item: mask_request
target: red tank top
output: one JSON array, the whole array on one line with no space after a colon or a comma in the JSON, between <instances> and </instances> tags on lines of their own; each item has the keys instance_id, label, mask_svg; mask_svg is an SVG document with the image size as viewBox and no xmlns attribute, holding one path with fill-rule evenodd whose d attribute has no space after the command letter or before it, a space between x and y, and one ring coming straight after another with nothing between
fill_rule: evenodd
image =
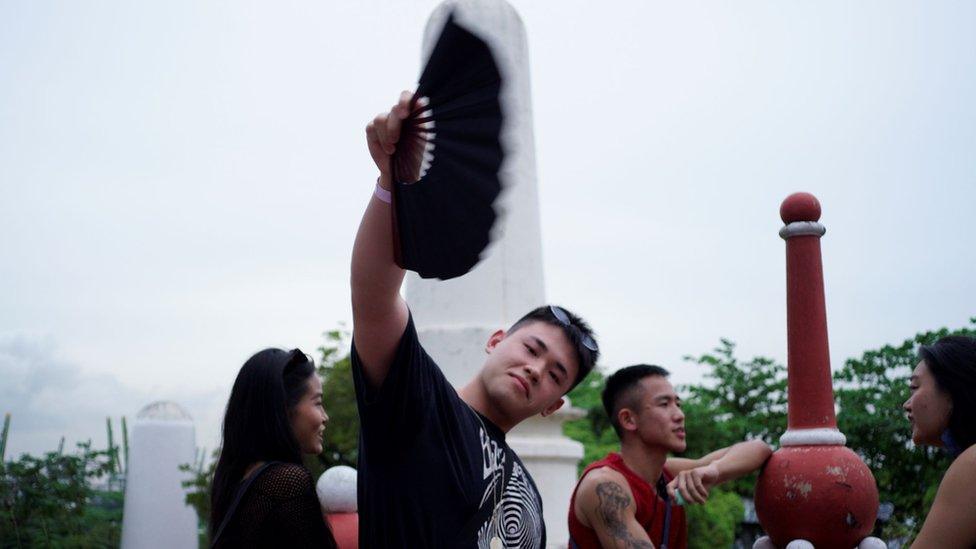
<instances>
[{"instance_id":1,"label":"red tank top","mask_svg":"<svg viewBox=\"0 0 976 549\"><path fill-rule=\"evenodd\" d=\"M603 459L590 464L581 475L580 482L591 470L602 467L608 467L622 474L626 479L636 503L636 519L657 549L661 549L666 511L666 503L657 493L654 486L649 484L627 467L620 455L616 453L610 453ZM571 499L568 520L570 538L569 549L599 549L601 546L595 530L583 525L577 518L575 512L575 497L579 486L578 482ZM684 507L672 504L669 538L667 545L667 549L687 549L687 531ZM662 472L665 482L669 482L672 477L666 470Z\"/></svg>"}]
</instances>

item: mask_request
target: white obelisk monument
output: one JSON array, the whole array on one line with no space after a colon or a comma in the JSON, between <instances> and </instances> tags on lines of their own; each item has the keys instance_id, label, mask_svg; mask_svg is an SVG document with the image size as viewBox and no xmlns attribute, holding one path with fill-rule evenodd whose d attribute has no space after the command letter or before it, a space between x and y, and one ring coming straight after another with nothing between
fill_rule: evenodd
<instances>
[{"instance_id":1,"label":"white obelisk monument","mask_svg":"<svg viewBox=\"0 0 976 549\"><path fill-rule=\"evenodd\" d=\"M196 457L195 434L192 418L180 406L171 402L153 402L140 411L133 425L126 477L121 544L122 549L160 548L191 549L198 547L198 520L195 510L185 503L185 490L180 483L190 475L179 470L180 464L192 464Z\"/></svg>"},{"instance_id":2,"label":"white obelisk monument","mask_svg":"<svg viewBox=\"0 0 976 549\"><path fill-rule=\"evenodd\" d=\"M406 298L413 312L421 341L452 383L459 387L471 379L485 361L484 347L490 335L499 328L506 329L523 314L546 303L542 265L542 255L530 88L528 51L524 26L516 11L505 0L450 0L438 6L429 18L424 37L423 62L428 57L448 15L453 11L456 19L491 45L503 78L502 103L506 116L502 132L502 145L507 155L501 169L502 179L507 186L499 201L502 215L496 225L492 243L480 264L465 276L447 281L423 280L411 272L406 283ZM582 444L562 436L562 422L582 416L581 410L566 407L549 418L536 417L520 425L507 436L507 440L529 469L541 493L549 547L565 547L568 541L567 514L571 494L576 478L576 467L583 454Z\"/></svg>"}]
</instances>

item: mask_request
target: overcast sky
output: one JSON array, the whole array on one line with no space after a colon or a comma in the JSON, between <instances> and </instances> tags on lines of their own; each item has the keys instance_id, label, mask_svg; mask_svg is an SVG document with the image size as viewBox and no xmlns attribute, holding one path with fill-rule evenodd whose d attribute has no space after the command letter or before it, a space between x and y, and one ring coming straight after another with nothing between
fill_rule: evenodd
<instances>
[{"instance_id":1,"label":"overcast sky","mask_svg":"<svg viewBox=\"0 0 976 549\"><path fill-rule=\"evenodd\" d=\"M316 349L323 331L349 321L348 266L354 232L376 176L362 137L366 122L417 81L423 27L435 1L279 2L57 2L9 0L0 6L0 409L14 414L8 457L55 448L60 435L104 441L104 416L129 416L153 399L175 399L196 418L198 445L213 447L226 397L240 364L267 345ZM647 361L671 368L678 383L699 380L701 371L682 362L682 355L706 353L724 336L738 342L740 357L763 355L785 360L784 244L777 234L779 202L794 190L811 191L821 199L828 319L833 367L867 349L901 341L921 330L965 325L976 312L976 250L972 220L976 198L976 4L969 2L546 2L514 1L528 31L547 295L587 317L599 333L605 369Z\"/></svg>"}]
</instances>

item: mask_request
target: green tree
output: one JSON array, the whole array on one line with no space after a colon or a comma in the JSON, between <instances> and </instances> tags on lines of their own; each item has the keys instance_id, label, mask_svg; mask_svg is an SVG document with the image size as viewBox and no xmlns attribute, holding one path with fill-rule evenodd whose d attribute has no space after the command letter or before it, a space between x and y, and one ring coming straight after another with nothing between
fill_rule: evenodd
<instances>
[{"instance_id":1,"label":"green tree","mask_svg":"<svg viewBox=\"0 0 976 549\"><path fill-rule=\"evenodd\" d=\"M718 346L712 352L695 357L686 357L686 361L707 368L703 374L704 383L682 386L679 392L686 394L683 402L688 444L685 455L697 458L717 449L750 439L760 439L774 445L786 428L786 368L766 357L755 357L743 363L735 355L735 344L723 338ZM730 484L730 489L743 497L752 497L757 474L753 473Z\"/></svg>"},{"instance_id":2,"label":"green tree","mask_svg":"<svg viewBox=\"0 0 976 549\"><path fill-rule=\"evenodd\" d=\"M200 548L209 547L209 522L211 506L211 487L214 473L220 452L219 448L214 450L208 463L205 450L200 450L196 463L192 464L183 464L179 466L180 471L188 473L189 477L180 484L186 489L185 502L194 508L198 517L198 539Z\"/></svg>"},{"instance_id":3,"label":"green tree","mask_svg":"<svg viewBox=\"0 0 976 549\"><path fill-rule=\"evenodd\" d=\"M318 371L323 383L323 401L330 419L326 427L323 443L323 452L317 456L306 460L306 464L316 479L325 469L338 465L358 466L359 418L352 373L351 358L349 347L350 334L341 325L340 328L323 333L325 342L319 347L320 361Z\"/></svg>"},{"instance_id":4,"label":"green tree","mask_svg":"<svg viewBox=\"0 0 976 549\"><path fill-rule=\"evenodd\" d=\"M768 358L756 357L744 362L735 357L735 343L722 338L719 346L708 353L695 357L685 357L686 362L705 368L703 383L681 387L679 392L686 394L683 402L688 444L685 455L697 458L717 449L729 446L747 439L761 439L769 443L775 442L786 429L786 372L783 366ZM728 547L732 545L744 515L743 497L752 498L758 473L754 473L713 489L705 505L686 506L690 548Z\"/></svg>"},{"instance_id":5,"label":"green tree","mask_svg":"<svg viewBox=\"0 0 976 549\"><path fill-rule=\"evenodd\" d=\"M859 454L872 471L878 484L880 500L894 504L893 516L880 531L882 538L914 537L927 514L939 482L949 463L948 457L940 450L928 447L916 448L911 442L910 429L902 405L909 397L909 377L917 361L918 346L930 344L947 335L962 335L976 337L976 318L972 318L970 326L955 330L942 329L920 333L898 345L887 345L875 350L866 351L860 358L847 360L843 368L834 374L835 396L839 408L838 427L847 437L847 445Z\"/></svg>"},{"instance_id":6,"label":"green tree","mask_svg":"<svg viewBox=\"0 0 976 549\"><path fill-rule=\"evenodd\" d=\"M117 547L120 540L122 512L122 491L100 491L91 487L94 482L108 477L115 467L113 450L95 451L90 443L79 443L77 453L48 452L41 458L25 454L18 460L5 463L0 473L0 547Z\"/></svg>"},{"instance_id":7,"label":"green tree","mask_svg":"<svg viewBox=\"0 0 976 549\"><path fill-rule=\"evenodd\" d=\"M574 407L583 409L586 413L584 417L564 423L563 429L564 435L583 444L584 448L584 456L578 466L578 475L590 463L600 459L608 453L619 449L619 441L603 408L601 397L606 379L599 369L594 368L582 382L568 394L570 401Z\"/></svg>"},{"instance_id":8,"label":"green tree","mask_svg":"<svg viewBox=\"0 0 976 549\"><path fill-rule=\"evenodd\" d=\"M708 501L703 505L690 505L686 507L686 514L688 526L688 549L713 549L717 547L731 547L736 537L738 526L742 520L745 510L740 496L734 492L727 490L724 486L711 490Z\"/></svg>"}]
</instances>

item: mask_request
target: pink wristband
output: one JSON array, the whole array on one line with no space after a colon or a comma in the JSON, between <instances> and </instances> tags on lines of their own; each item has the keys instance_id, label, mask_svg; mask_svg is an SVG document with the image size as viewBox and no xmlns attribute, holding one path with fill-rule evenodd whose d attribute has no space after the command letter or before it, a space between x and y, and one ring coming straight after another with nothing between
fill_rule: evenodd
<instances>
[{"instance_id":1,"label":"pink wristband","mask_svg":"<svg viewBox=\"0 0 976 549\"><path fill-rule=\"evenodd\" d=\"M381 187L377 181L374 194L379 200L388 204L392 204L392 197L391 192Z\"/></svg>"}]
</instances>

